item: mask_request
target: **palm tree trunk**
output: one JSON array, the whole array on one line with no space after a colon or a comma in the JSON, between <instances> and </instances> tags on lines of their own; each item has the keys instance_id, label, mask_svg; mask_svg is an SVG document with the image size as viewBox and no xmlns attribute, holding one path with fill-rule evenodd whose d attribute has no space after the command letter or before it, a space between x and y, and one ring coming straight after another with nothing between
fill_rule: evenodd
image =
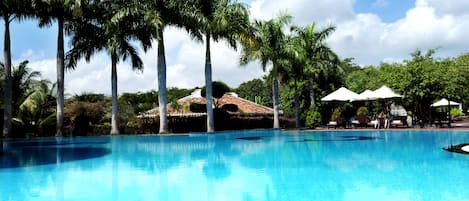
<instances>
[{"instance_id":1,"label":"palm tree trunk","mask_svg":"<svg viewBox=\"0 0 469 201\"><path fill-rule=\"evenodd\" d=\"M206 98L207 118L207 132L214 132L215 130L214 121L214 117L212 105L213 105L212 94L212 69L211 65L210 46L210 34L206 34L206 56L205 71L206 91Z\"/></svg>"},{"instance_id":2,"label":"palm tree trunk","mask_svg":"<svg viewBox=\"0 0 469 201\"><path fill-rule=\"evenodd\" d=\"M314 86L313 88L314 82L312 78L310 78L309 81L309 90L310 102L310 106L314 106L315 104L315 99Z\"/></svg>"},{"instance_id":3,"label":"palm tree trunk","mask_svg":"<svg viewBox=\"0 0 469 201\"><path fill-rule=\"evenodd\" d=\"M274 121L273 128L276 129L280 127L279 124L279 93L278 80L274 75L273 82L273 101L274 117Z\"/></svg>"},{"instance_id":4,"label":"palm tree trunk","mask_svg":"<svg viewBox=\"0 0 469 201\"><path fill-rule=\"evenodd\" d=\"M111 134L119 134L118 123L118 110L117 91L117 59L118 59L115 53L112 56L111 54L112 66L111 80L112 82L112 109L111 128Z\"/></svg>"},{"instance_id":5,"label":"palm tree trunk","mask_svg":"<svg viewBox=\"0 0 469 201\"><path fill-rule=\"evenodd\" d=\"M297 87L297 81L295 78L294 83L294 96L295 118L295 127L298 128L300 127L300 108L299 99L299 95Z\"/></svg>"},{"instance_id":6,"label":"palm tree trunk","mask_svg":"<svg viewBox=\"0 0 469 201\"><path fill-rule=\"evenodd\" d=\"M4 92L4 112L3 133L3 137L7 138L11 137L12 127L11 121L12 119L12 89L11 68L11 64L10 29L9 27L10 23L10 17L7 15L3 16L5 24L4 43L4 64L5 69Z\"/></svg>"},{"instance_id":7,"label":"palm tree trunk","mask_svg":"<svg viewBox=\"0 0 469 201\"><path fill-rule=\"evenodd\" d=\"M57 121L56 128L56 134L57 138L62 136L63 121L64 99L64 35L63 30L64 22L63 18L59 18L58 21L58 33L57 56L57 68L56 66L57 74L57 98L56 123Z\"/></svg>"},{"instance_id":8,"label":"palm tree trunk","mask_svg":"<svg viewBox=\"0 0 469 201\"><path fill-rule=\"evenodd\" d=\"M159 108L159 112L160 126L159 133L167 133L168 131L167 112L167 105L166 72L166 68L165 53L163 33L163 29L160 28L158 31L158 53L157 59L158 59L157 63L158 79L158 94Z\"/></svg>"}]
</instances>

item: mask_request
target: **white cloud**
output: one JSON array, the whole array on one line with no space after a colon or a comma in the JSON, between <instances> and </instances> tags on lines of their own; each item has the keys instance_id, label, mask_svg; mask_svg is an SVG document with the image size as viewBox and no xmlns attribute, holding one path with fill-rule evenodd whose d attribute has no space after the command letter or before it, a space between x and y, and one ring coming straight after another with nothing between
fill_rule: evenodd
<instances>
[{"instance_id":1,"label":"white cloud","mask_svg":"<svg viewBox=\"0 0 469 201\"><path fill-rule=\"evenodd\" d=\"M440 48L437 53L443 57L456 56L467 51L468 41L464 39L464 34L469 31L468 25L469 15L456 15L449 13L442 15L438 15L436 5L423 0L418 0L415 7L409 10L406 14L405 18L389 23L385 23L377 16L373 14L359 14L347 21L337 24L338 29L331 37L329 41L332 47L343 57L354 57L357 63L363 65L376 64L388 58L392 58L400 60L409 58L409 54L417 49L423 49Z\"/></svg>"},{"instance_id":2,"label":"white cloud","mask_svg":"<svg viewBox=\"0 0 469 201\"><path fill-rule=\"evenodd\" d=\"M469 9L469 1L465 0L450 0L452 1L444 0L419 0L418 2L432 7L436 9L437 14L442 15L446 14L455 15L469 15L468 11Z\"/></svg>"}]
</instances>

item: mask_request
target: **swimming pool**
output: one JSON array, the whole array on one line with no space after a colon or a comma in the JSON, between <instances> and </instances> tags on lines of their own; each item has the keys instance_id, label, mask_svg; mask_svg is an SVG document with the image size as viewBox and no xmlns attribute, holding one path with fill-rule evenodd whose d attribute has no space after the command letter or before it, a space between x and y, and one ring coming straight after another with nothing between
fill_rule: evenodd
<instances>
[{"instance_id":1,"label":"swimming pool","mask_svg":"<svg viewBox=\"0 0 469 201\"><path fill-rule=\"evenodd\" d=\"M329 200L401 200L469 200L469 155L447 152L441 148L452 144L469 143L469 131L386 131L382 130L356 131L293 132L273 130L216 133L216 135L194 134L187 136L125 136L49 139L3 142L3 149L7 151L0 156L0 201L47 200L106 200L213 201L223 201Z\"/></svg>"}]
</instances>

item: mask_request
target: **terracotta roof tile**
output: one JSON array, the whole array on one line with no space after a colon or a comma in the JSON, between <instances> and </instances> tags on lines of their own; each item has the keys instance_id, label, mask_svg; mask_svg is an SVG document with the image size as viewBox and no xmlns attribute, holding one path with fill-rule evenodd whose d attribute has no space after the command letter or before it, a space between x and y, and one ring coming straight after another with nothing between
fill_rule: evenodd
<instances>
[{"instance_id":1,"label":"terracotta roof tile","mask_svg":"<svg viewBox=\"0 0 469 201\"><path fill-rule=\"evenodd\" d=\"M221 107L226 104L233 104L238 106L238 112L245 114L273 114L273 109L265 106L260 105L248 100L239 97L233 93L228 93L218 100L213 101L215 102L218 101L219 107ZM189 105L192 103L205 104L206 102L205 97L195 97L189 96L181 99L177 102L182 106L179 110L174 109L169 103L167 107L168 109L168 114L188 114L193 113L189 109ZM159 112L158 108L153 109L148 111L144 115L158 115Z\"/></svg>"}]
</instances>

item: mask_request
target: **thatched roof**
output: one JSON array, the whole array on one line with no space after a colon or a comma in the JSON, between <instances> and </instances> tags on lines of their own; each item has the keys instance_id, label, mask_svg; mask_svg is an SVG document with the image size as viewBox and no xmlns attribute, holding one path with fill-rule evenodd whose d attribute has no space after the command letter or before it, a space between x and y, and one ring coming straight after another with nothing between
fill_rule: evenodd
<instances>
[{"instance_id":1,"label":"thatched roof","mask_svg":"<svg viewBox=\"0 0 469 201\"><path fill-rule=\"evenodd\" d=\"M273 114L273 109L253 102L239 97L236 93L230 92L225 94L222 98L216 100L218 107L222 107L227 104L233 104L237 106L239 110L235 113L246 114ZM201 90L197 89L190 95L182 98L177 101L178 105L177 107L170 103L167 106L168 115L190 115L194 113L189 110L189 106L193 103L202 104L206 104L206 99L201 96ZM157 107L145 112L145 114L140 116L157 116L159 113L159 108ZM201 114L200 112L195 114Z\"/></svg>"}]
</instances>

